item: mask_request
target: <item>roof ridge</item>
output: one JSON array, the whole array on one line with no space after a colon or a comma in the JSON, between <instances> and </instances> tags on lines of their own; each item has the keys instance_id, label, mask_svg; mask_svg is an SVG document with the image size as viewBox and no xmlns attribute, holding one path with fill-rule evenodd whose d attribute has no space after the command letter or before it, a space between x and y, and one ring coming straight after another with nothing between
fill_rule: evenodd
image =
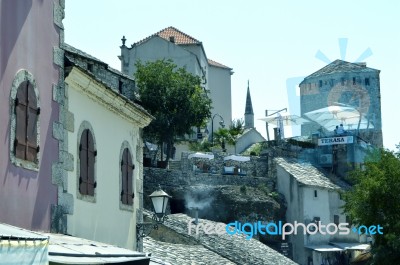
<instances>
[{"instance_id":1,"label":"roof ridge","mask_svg":"<svg viewBox=\"0 0 400 265\"><path fill-rule=\"evenodd\" d=\"M189 38L198 43L200 43L202 42L193 37L188 34L187 34L176 28L172 26L170 26L164 29L159 32L158 33L158 34L161 33L161 32L171 28L172 29L184 35Z\"/></svg>"},{"instance_id":2,"label":"roof ridge","mask_svg":"<svg viewBox=\"0 0 400 265\"><path fill-rule=\"evenodd\" d=\"M172 30L177 32L178 33L183 35L187 38L194 42L194 43L201 44L202 42L191 36L172 26L169 26L159 31L132 44L132 47L138 45L139 45L145 42L151 38L157 36L164 39L166 39L159 35L168 30Z\"/></svg>"},{"instance_id":3,"label":"roof ridge","mask_svg":"<svg viewBox=\"0 0 400 265\"><path fill-rule=\"evenodd\" d=\"M369 67L366 66L366 64L363 65L358 62L350 62L339 59L337 59L332 62L328 64L314 72L305 77L301 83L300 84L304 82L309 78L313 78L317 77L321 75L327 75L338 72L350 72L354 71L355 72L359 71L364 72L375 71L379 71L379 70ZM344 69L340 69L341 66Z\"/></svg>"},{"instance_id":4,"label":"roof ridge","mask_svg":"<svg viewBox=\"0 0 400 265\"><path fill-rule=\"evenodd\" d=\"M233 69L223 64L211 59L206 59L208 60L208 64L212 65L213 66L222 68L231 69L231 70Z\"/></svg>"}]
</instances>

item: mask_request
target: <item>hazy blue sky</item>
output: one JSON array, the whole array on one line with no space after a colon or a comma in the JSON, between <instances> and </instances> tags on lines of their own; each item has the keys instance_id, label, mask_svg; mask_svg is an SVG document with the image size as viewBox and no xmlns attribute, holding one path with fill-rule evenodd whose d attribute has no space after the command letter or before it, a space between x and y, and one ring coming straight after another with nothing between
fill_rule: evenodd
<instances>
[{"instance_id":1,"label":"hazy blue sky","mask_svg":"<svg viewBox=\"0 0 400 265\"><path fill-rule=\"evenodd\" d=\"M116 69L120 69L120 63L117 57L120 53L121 38L124 34L127 39L127 46L169 26L173 26L203 42L207 57L233 68L232 83L232 106L233 118L243 118L244 114L247 83L249 78L257 129L265 136L265 124L257 119L264 117L265 110L275 110L290 107L296 98L287 94L287 81L293 81L295 77L304 77L328 64L315 56L319 50L331 61L342 58L353 63L369 48L371 52L363 61L367 62L367 66L380 70L384 146L393 150L395 144L400 142L399 110L397 108L400 104L400 17L400 1L260 1L231 1L205 0L201 1L155 0L138 1L130 0L66 0L66 12L64 21L66 42L104 61ZM347 48L345 54L340 53L339 39L347 39L347 45L341 44L342 52Z\"/></svg>"}]
</instances>

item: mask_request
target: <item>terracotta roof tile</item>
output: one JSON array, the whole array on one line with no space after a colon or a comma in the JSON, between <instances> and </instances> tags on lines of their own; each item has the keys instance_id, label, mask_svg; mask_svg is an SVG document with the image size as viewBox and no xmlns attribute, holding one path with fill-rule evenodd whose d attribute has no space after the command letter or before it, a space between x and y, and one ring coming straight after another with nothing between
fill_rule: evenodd
<instances>
[{"instance_id":1,"label":"terracotta roof tile","mask_svg":"<svg viewBox=\"0 0 400 265\"><path fill-rule=\"evenodd\" d=\"M208 64L213 66L223 68L232 70L233 69L229 67L217 62L210 59L208 59Z\"/></svg>"},{"instance_id":2,"label":"terracotta roof tile","mask_svg":"<svg viewBox=\"0 0 400 265\"><path fill-rule=\"evenodd\" d=\"M180 45L197 44L201 44L201 42L187 34L186 34L179 30L174 27L170 26L140 41L132 45L139 45L143 43L149 39L155 36L158 36L168 41L171 41L171 37L173 37L174 43Z\"/></svg>"}]
</instances>

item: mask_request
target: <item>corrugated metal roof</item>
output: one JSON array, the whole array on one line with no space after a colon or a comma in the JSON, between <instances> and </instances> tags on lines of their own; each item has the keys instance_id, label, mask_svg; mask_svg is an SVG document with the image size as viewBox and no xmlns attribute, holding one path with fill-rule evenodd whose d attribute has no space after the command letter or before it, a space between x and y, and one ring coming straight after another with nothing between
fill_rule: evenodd
<instances>
[{"instance_id":1,"label":"corrugated metal roof","mask_svg":"<svg viewBox=\"0 0 400 265\"><path fill-rule=\"evenodd\" d=\"M13 226L6 224L0 224L0 237L7 238L24 239L28 239L33 240L31 239L40 240L46 240L49 238L42 234L34 232L21 228Z\"/></svg>"}]
</instances>

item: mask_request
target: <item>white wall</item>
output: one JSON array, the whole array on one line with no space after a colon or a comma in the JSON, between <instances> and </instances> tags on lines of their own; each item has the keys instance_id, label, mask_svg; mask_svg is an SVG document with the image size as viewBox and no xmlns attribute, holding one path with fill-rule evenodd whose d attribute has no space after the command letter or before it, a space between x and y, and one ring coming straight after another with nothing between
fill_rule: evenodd
<instances>
[{"instance_id":1,"label":"white wall","mask_svg":"<svg viewBox=\"0 0 400 265\"><path fill-rule=\"evenodd\" d=\"M213 107L212 111L212 115L217 113L223 117L225 123L226 129L231 125L232 117L231 94L231 70L217 67L210 65L208 68L208 83L210 91L210 96L213 102L212 105ZM219 117L215 117L214 122L214 131L218 130L220 121ZM211 131L211 121L208 126L210 133ZM243 107L243 113L244 111L244 105Z\"/></svg>"},{"instance_id":2,"label":"white wall","mask_svg":"<svg viewBox=\"0 0 400 265\"><path fill-rule=\"evenodd\" d=\"M253 144L265 141L265 140L258 131L257 132L255 128L251 128L253 129L248 130L244 135L239 138L236 144L236 153L241 153L244 151Z\"/></svg>"},{"instance_id":3,"label":"white wall","mask_svg":"<svg viewBox=\"0 0 400 265\"><path fill-rule=\"evenodd\" d=\"M74 155L74 171L68 173L68 190L74 197L74 207L73 214L68 216L68 233L76 236L112 244L131 249L135 249L136 233L136 212L139 202L139 195L136 191L136 185L141 185L139 179L139 164L137 159L141 159L136 154L139 136L139 129L130 122L100 105L72 87L68 87L69 109L74 115L74 133L68 133L68 148L70 153ZM77 172L78 144L80 140L79 129L83 121L88 121L93 129L97 153L95 168L97 185L95 192L95 202L90 202L84 199L78 199L78 179ZM133 161L135 169L133 174L135 191L134 207L130 210L120 209L120 194L121 190L119 177L120 171L120 157L121 147L124 141L128 142L131 148Z\"/></svg>"},{"instance_id":4,"label":"white wall","mask_svg":"<svg viewBox=\"0 0 400 265\"><path fill-rule=\"evenodd\" d=\"M185 68L188 72L201 77L203 74L200 62L195 54L181 47L162 38L155 36L144 43L140 45L134 47L126 52L125 48L122 53L124 57L128 56L128 59L124 59L130 64L127 68L123 68L125 73L132 77L136 71L135 63L139 60L143 63L150 61L155 61L161 59L172 59L174 63L180 68Z\"/></svg>"},{"instance_id":5,"label":"white wall","mask_svg":"<svg viewBox=\"0 0 400 265\"><path fill-rule=\"evenodd\" d=\"M277 175L277 186L278 192L284 195L287 204L286 217L286 222L294 224L295 221L300 222L304 222L303 213L303 190L299 188L298 183L295 178L279 165L276 165ZM299 234L295 236L289 236L289 242L292 243L292 248L293 260L297 262L305 259L304 246L304 234Z\"/></svg>"}]
</instances>

